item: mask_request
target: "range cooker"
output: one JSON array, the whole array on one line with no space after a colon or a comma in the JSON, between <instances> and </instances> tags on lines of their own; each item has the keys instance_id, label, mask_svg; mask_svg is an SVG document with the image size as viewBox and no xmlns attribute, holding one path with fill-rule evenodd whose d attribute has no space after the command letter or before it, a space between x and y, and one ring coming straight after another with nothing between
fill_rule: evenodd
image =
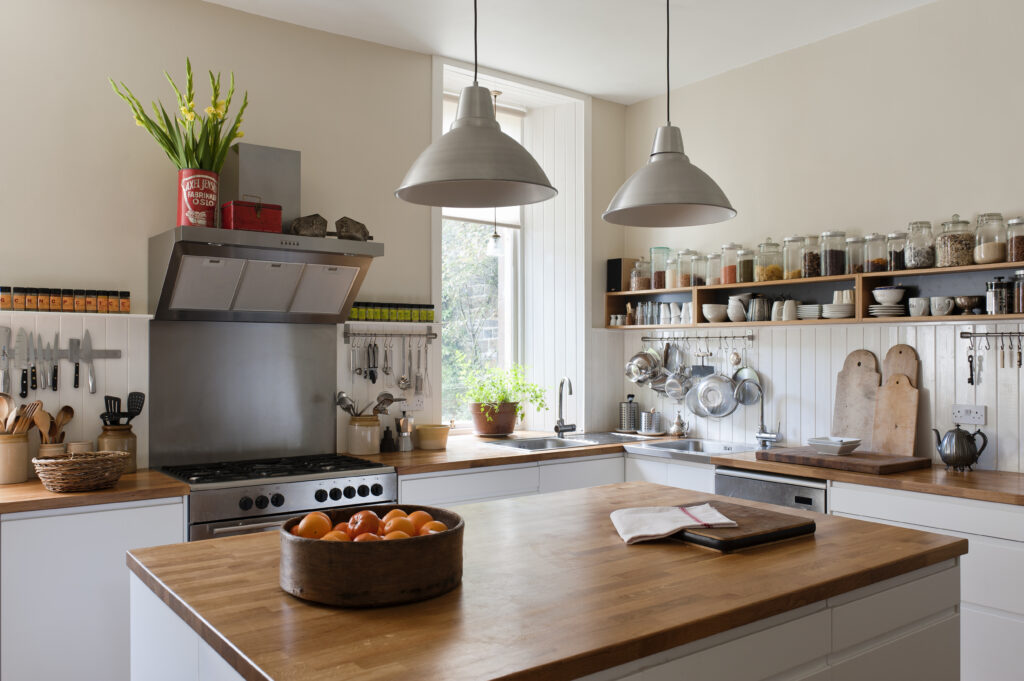
<instances>
[{"instance_id":1,"label":"range cooker","mask_svg":"<svg viewBox=\"0 0 1024 681\"><path fill-rule=\"evenodd\" d=\"M189 484L188 513L188 541L276 530L289 518L315 510L326 510L351 506L397 502L397 476L393 467L345 455L321 454L220 462L205 464L163 466L164 472Z\"/></svg>"}]
</instances>

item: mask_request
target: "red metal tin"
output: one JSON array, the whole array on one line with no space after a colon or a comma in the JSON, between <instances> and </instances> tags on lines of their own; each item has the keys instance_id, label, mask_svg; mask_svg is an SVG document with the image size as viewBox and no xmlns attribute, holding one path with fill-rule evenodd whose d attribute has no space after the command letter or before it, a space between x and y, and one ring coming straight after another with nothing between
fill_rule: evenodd
<instances>
[{"instance_id":1,"label":"red metal tin","mask_svg":"<svg viewBox=\"0 0 1024 681\"><path fill-rule=\"evenodd\" d=\"M194 226L215 227L219 182L218 174L211 171L192 169L180 169L179 173L177 222L178 226Z\"/></svg>"},{"instance_id":2,"label":"red metal tin","mask_svg":"<svg viewBox=\"0 0 1024 681\"><path fill-rule=\"evenodd\" d=\"M243 201L230 201L221 205L221 226L225 229L238 229L243 230L281 233L282 229L282 205Z\"/></svg>"}]
</instances>

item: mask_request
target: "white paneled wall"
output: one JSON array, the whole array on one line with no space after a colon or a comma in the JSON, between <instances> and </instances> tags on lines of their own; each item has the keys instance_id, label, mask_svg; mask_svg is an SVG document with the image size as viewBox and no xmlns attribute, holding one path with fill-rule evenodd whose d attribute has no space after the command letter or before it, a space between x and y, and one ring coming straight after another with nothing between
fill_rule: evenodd
<instances>
[{"instance_id":1,"label":"white paneled wall","mask_svg":"<svg viewBox=\"0 0 1024 681\"><path fill-rule=\"evenodd\" d=\"M75 411L75 417L65 429L67 441L96 440L102 425L99 417L105 410L103 397L107 394L122 397L122 409L126 409L127 394L133 390L149 394L149 315L1 312L0 326L8 326L12 329L11 368L12 397L18 402L40 400L45 410L55 415L61 406L70 405ZM30 389L27 401L18 397L21 373L13 359L13 343L20 328L42 336L43 344L53 343L55 333L59 331L61 348L67 350L70 338L82 338L85 330L89 330L94 350L122 350L121 359L95 360L96 394L90 394L87 385L87 364L80 364L80 388L73 388L73 364L64 359L59 365L59 391ZM141 414L132 421L132 428L138 439L137 463L140 469L148 466L149 420L147 403ZM34 456L39 440L38 432L32 429L30 451Z\"/></svg>"},{"instance_id":2,"label":"white paneled wall","mask_svg":"<svg viewBox=\"0 0 1024 681\"><path fill-rule=\"evenodd\" d=\"M988 423L982 427L990 441L978 464L979 468L1023 472L1022 433L1024 426L1024 402L1020 394L1024 369L1017 370L1015 351L1012 363L1000 368L998 342L992 341L992 350L979 352L977 384L968 385L967 340L959 338L960 331L1024 331L1024 324L984 324L981 317L976 324L939 323L933 324L848 324L753 328L755 340L747 354L749 362L760 374L767 393L766 418L770 430L780 423L785 442L802 444L810 437L829 434L836 379L848 352L862 348L874 352L880 364L890 346L906 342L917 350L921 363L919 380L920 398L916 454L940 462L930 428L935 427L942 433L952 427L951 410L953 403L986 405ZM683 406L623 379L621 401L627 392L636 394L642 408L657 408L669 422L679 409L691 425L693 436L752 443L758 423L758 405L741 407L731 416L721 420L696 418ZM626 332L621 365L612 368L619 377L626 360L641 348L641 331ZM711 337L711 348L718 347L713 337L747 330L739 324L736 329L681 330ZM658 336L671 335L667 332L645 332Z\"/></svg>"}]
</instances>

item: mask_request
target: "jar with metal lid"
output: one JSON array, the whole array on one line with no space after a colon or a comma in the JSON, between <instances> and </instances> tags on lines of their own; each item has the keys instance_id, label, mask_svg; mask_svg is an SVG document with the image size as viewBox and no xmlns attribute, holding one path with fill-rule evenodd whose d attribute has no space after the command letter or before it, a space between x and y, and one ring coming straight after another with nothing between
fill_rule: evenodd
<instances>
[{"instance_id":1,"label":"jar with metal lid","mask_svg":"<svg viewBox=\"0 0 1024 681\"><path fill-rule=\"evenodd\" d=\"M984 213L979 216L975 233L975 245L973 253L974 262L978 264L986 264L1007 261L1007 229L1001 213Z\"/></svg>"},{"instance_id":2,"label":"jar with metal lid","mask_svg":"<svg viewBox=\"0 0 1024 681\"><path fill-rule=\"evenodd\" d=\"M901 271L906 269L906 264L905 251L907 236L907 232L894 232L888 234L886 243L888 271Z\"/></svg>"},{"instance_id":3,"label":"jar with metal lid","mask_svg":"<svg viewBox=\"0 0 1024 681\"><path fill-rule=\"evenodd\" d=\"M864 268L865 272L882 272L888 270L888 258L886 250L886 240L884 235L876 233L871 233L864 237L864 245L865 259Z\"/></svg>"},{"instance_id":4,"label":"jar with metal lid","mask_svg":"<svg viewBox=\"0 0 1024 681\"><path fill-rule=\"evenodd\" d=\"M821 276L821 261L818 237L817 235L809 235L804 238L803 250L802 277L805 278Z\"/></svg>"},{"instance_id":5,"label":"jar with metal lid","mask_svg":"<svg viewBox=\"0 0 1024 681\"><path fill-rule=\"evenodd\" d=\"M690 258L696 253L690 249L678 250L676 254L677 270L677 286L683 288L692 286Z\"/></svg>"},{"instance_id":6,"label":"jar with metal lid","mask_svg":"<svg viewBox=\"0 0 1024 681\"><path fill-rule=\"evenodd\" d=\"M782 250L780 245L767 238L765 242L759 245L754 264L756 282L781 280L783 276Z\"/></svg>"},{"instance_id":7,"label":"jar with metal lid","mask_svg":"<svg viewBox=\"0 0 1024 681\"><path fill-rule=\"evenodd\" d=\"M666 273L667 259L671 249L665 247L650 247L651 263L651 289L662 289L666 288Z\"/></svg>"},{"instance_id":8,"label":"jar with metal lid","mask_svg":"<svg viewBox=\"0 0 1024 681\"><path fill-rule=\"evenodd\" d=\"M930 221L914 221L909 223L905 252L906 267L910 269L932 268L935 264L935 241Z\"/></svg>"},{"instance_id":9,"label":"jar with metal lid","mask_svg":"<svg viewBox=\"0 0 1024 681\"><path fill-rule=\"evenodd\" d=\"M737 253L737 283L750 283L754 282L754 252L750 249L740 249Z\"/></svg>"},{"instance_id":10,"label":"jar with metal lid","mask_svg":"<svg viewBox=\"0 0 1024 681\"><path fill-rule=\"evenodd\" d=\"M797 279L802 277L802 263L804 242L804 238L800 236L792 236L784 238L783 246L783 261L784 279Z\"/></svg>"},{"instance_id":11,"label":"jar with metal lid","mask_svg":"<svg viewBox=\"0 0 1024 681\"><path fill-rule=\"evenodd\" d=\"M1007 220L1008 236L1007 260L1011 262L1020 262L1024 261L1024 217L1017 217Z\"/></svg>"},{"instance_id":12,"label":"jar with metal lid","mask_svg":"<svg viewBox=\"0 0 1024 681\"><path fill-rule=\"evenodd\" d=\"M942 231L936 237L936 267L957 267L973 264L973 250L975 238L971 232L969 221L961 220L959 214L954 214L951 220L942 223Z\"/></svg>"},{"instance_id":13,"label":"jar with metal lid","mask_svg":"<svg viewBox=\"0 0 1024 681\"><path fill-rule=\"evenodd\" d=\"M1011 307L1011 301L1014 282L1005 281L1002 276L996 276L993 281L986 282L986 313L990 315L1005 314L1009 314Z\"/></svg>"},{"instance_id":14,"label":"jar with metal lid","mask_svg":"<svg viewBox=\"0 0 1024 681\"><path fill-rule=\"evenodd\" d=\"M630 276L630 291L646 290L650 289L651 280L649 271L649 264L645 260L641 258L635 264Z\"/></svg>"},{"instance_id":15,"label":"jar with metal lid","mask_svg":"<svg viewBox=\"0 0 1024 681\"><path fill-rule=\"evenodd\" d=\"M858 274L864 272L865 257L864 238L854 236L846 238L846 248L847 274Z\"/></svg>"},{"instance_id":16,"label":"jar with metal lid","mask_svg":"<svg viewBox=\"0 0 1024 681\"><path fill-rule=\"evenodd\" d=\"M677 258L674 254L670 253L666 261L665 279L666 289L674 289L679 287L679 275L678 262Z\"/></svg>"},{"instance_id":17,"label":"jar with metal lid","mask_svg":"<svg viewBox=\"0 0 1024 681\"><path fill-rule=\"evenodd\" d=\"M737 253L742 247L738 244L730 242L722 246L721 251L721 283L726 284L737 283Z\"/></svg>"},{"instance_id":18,"label":"jar with metal lid","mask_svg":"<svg viewBox=\"0 0 1024 681\"><path fill-rule=\"evenodd\" d=\"M711 253L706 256L705 281L707 285L717 285L721 283L721 255L717 253Z\"/></svg>"},{"instance_id":19,"label":"jar with metal lid","mask_svg":"<svg viewBox=\"0 0 1024 681\"><path fill-rule=\"evenodd\" d=\"M706 257L694 251L690 257L691 286L700 286L705 285L706 267Z\"/></svg>"},{"instance_id":20,"label":"jar with metal lid","mask_svg":"<svg viewBox=\"0 0 1024 681\"><path fill-rule=\"evenodd\" d=\"M828 231L821 234L821 271L822 276L846 275L846 254L845 245L846 233L842 231Z\"/></svg>"},{"instance_id":21,"label":"jar with metal lid","mask_svg":"<svg viewBox=\"0 0 1024 681\"><path fill-rule=\"evenodd\" d=\"M1024 314L1024 270L1018 270L1014 272L1014 295L1013 312L1017 314Z\"/></svg>"}]
</instances>

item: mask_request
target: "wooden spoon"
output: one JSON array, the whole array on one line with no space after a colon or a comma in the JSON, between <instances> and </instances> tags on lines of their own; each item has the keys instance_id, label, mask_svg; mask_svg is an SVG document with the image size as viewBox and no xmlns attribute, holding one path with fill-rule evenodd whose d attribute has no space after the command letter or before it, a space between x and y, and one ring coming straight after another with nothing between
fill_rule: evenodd
<instances>
[{"instance_id":1,"label":"wooden spoon","mask_svg":"<svg viewBox=\"0 0 1024 681\"><path fill-rule=\"evenodd\" d=\"M0 393L0 424L5 424L9 413L16 410L16 406L14 401L7 393Z\"/></svg>"},{"instance_id":2,"label":"wooden spoon","mask_svg":"<svg viewBox=\"0 0 1024 681\"><path fill-rule=\"evenodd\" d=\"M74 409L68 405L63 405L55 416L54 425L55 435L52 441L59 442L63 442L64 436L63 428L74 418Z\"/></svg>"},{"instance_id":3,"label":"wooden spoon","mask_svg":"<svg viewBox=\"0 0 1024 681\"><path fill-rule=\"evenodd\" d=\"M42 443L47 444L51 443L50 435L53 418L49 413L42 409L38 409L33 415L33 421L40 433Z\"/></svg>"},{"instance_id":4,"label":"wooden spoon","mask_svg":"<svg viewBox=\"0 0 1024 681\"><path fill-rule=\"evenodd\" d=\"M13 434L16 423L20 414L24 408L24 404L11 411L8 415L5 424L5 432L8 434Z\"/></svg>"}]
</instances>

